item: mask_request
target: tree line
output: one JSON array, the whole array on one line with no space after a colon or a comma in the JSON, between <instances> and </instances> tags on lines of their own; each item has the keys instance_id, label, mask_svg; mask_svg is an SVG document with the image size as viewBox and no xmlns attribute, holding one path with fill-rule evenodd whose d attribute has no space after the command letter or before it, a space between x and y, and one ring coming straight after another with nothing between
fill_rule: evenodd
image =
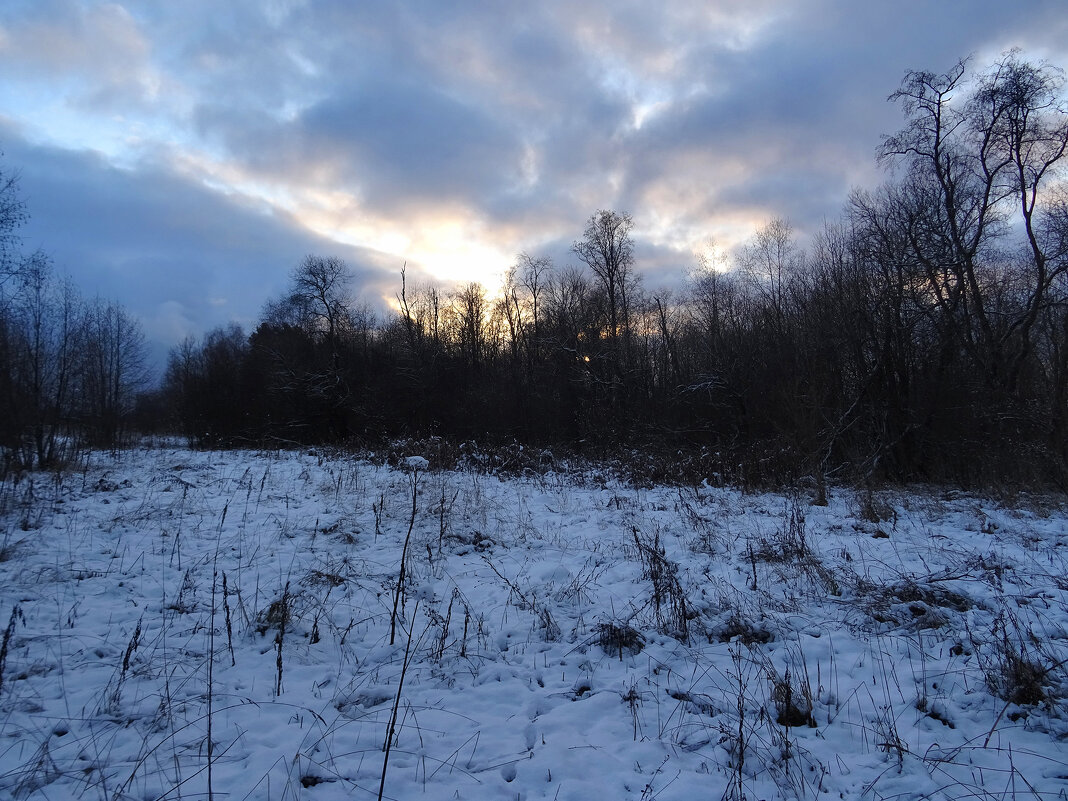
<instances>
[{"instance_id":1,"label":"tree line","mask_svg":"<svg viewBox=\"0 0 1068 801\"><path fill-rule=\"evenodd\" d=\"M826 480L1040 481L1068 487L1068 201L1063 172L1068 126L1061 71L1011 54L976 74L962 61L945 73L910 71L891 98L903 110L904 126L884 140L877 157L890 169L882 187L853 191L840 218L825 225L804 248L785 220L772 220L733 255L702 258L681 290L647 289L636 261L631 216L610 209L594 212L572 246L573 264L558 265L539 255L520 254L495 298L475 282L448 291L432 284L413 285L402 270L392 312L382 315L355 296L348 266L336 258L311 255L294 268L286 292L269 302L251 333L233 325L184 342L171 352L162 387L143 407L200 446L333 442L374 446L397 436L508 443L643 460L668 474L768 485L807 478L821 488ZM144 353L140 330L118 305L81 299L40 254L18 255L14 233L23 213L9 182L0 194L0 357L0 444L6 460L46 465L74 440L115 443L129 423Z\"/></svg>"},{"instance_id":2,"label":"tree line","mask_svg":"<svg viewBox=\"0 0 1068 801\"><path fill-rule=\"evenodd\" d=\"M119 304L98 298L84 299L71 280L58 274L47 255L40 251L23 254L18 231L26 219L26 209L18 194L16 175L0 173L0 478L10 470L52 467L66 463L83 447L116 447L127 433L138 393L143 390L146 376L144 338L139 323Z\"/></svg>"},{"instance_id":3,"label":"tree line","mask_svg":"<svg viewBox=\"0 0 1068 801\"><path fill-rule=\"evenodd\" d=\"M697 461L703 474L756 483L844 478L986 482L1008 479L1068 483L1068 202L1062 170L1068 134L1060 70L1027 62L1013 51L987 70L971 75L964 60L945 74L911 71L891 98L903 110L904 127L884 140L878 155L892 177L878 189L853 191L842 214L802 248L785 220L772 220L727 263L703 259L681 292L648 291L636 267L631 216L609 210L595 212L572 248L576 265L559 267L543 257L520 254L496 299L474 282L447 293L437 286L411 286L402 273L395 312L381 319L351 296L347 268L338 259L310 256L294 269L286 295L269 303L251 335L233 326L184 343L171 354L164 390L185 433L197 443L367 441L396 435L557 445L598 453L641 447Z\"/></svg>"}]
</instances>

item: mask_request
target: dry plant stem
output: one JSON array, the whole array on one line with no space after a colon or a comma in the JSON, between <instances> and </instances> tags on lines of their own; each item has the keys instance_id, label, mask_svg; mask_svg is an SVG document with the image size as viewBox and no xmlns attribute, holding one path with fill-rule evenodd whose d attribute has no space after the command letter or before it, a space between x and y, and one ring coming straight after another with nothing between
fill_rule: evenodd
<instances>
[{"instance_id":1,"label":"dry plant stem","mask_svg":"<svg viewBox=\"0 0 1068 801\"><path fill-rule=\"evenodd\" d=\"M381 531L381 524L382 520L384 503L385 501L384 494L380 494L380 498L377 502L373 502L372 507L375 520L375 536L374 540L376 544Z\"/></svg>"},{"instance_id":2,"label":"dry plant stem","mask_svg":"<svg viewBox=\"0 0 1068 801\"><path fill-rule=\"evenodd\" d=\"M286 622L289 615L289 582L287 581L283 593L281 601L281 613L279 616L279 630L276 639L276 673L275 696L280 697L282 690L283 660L283 646Z\"/></svg>"},{"instance_id":3,"label":"dry plant stem","mask_svg":"<svg viewBox=\"0 0 1068 801\"><path fill-rule=\"evenodd\" d=\"M223 597L228 647L231 655L231 667L236 666L236 658L234 653L232 633L232 623L231 612L228 601L228 589L227 576L224 570L223 575Z\"/></svg>"},{"instance_id":4,"label":"dry plant stem","mask_svg":"<svg viewBox=\"0 0 1068 801\"><path fill-rule=\"evenodd\" d=\"M735 677L737 681L736 707L738 720L736 769L732 777L736 785L736 797L740 799L745 797L744 788L744 769L747 741L745 731L745 685L742 675L742 655L740 645L731 649L731 657L735 667Z\"/></svg>"},{"instance_id":5,"label":"dry plant stem","mask_svg":"<svg viewBox=\"0 0 1068 801\"><path fill-rule=\"evenodd\" d=\"M12 610L8 624L4 632L2 642L0 645L0 690L2 690L3 684L3 673L5 666L9 645L15 626L16 622L22 615L20 606L16 604Z\"/></svg>"},{"instance_id":6,"label":"dry plant stem","mask_svg":"<svg viewBox=\"0 0 1068 801\"><path fill-rule=\"evenodd\" d=\"M462 643L460 653L461 658L467 658L467 643L470 618L470 611L466 601L464 604L464 626Z\"/></svg>"},{"instance_id":7,"label":"dry plant stem","mask_svg":"<svg viewBox=\"0 0 1068 801\"><path fill-rule=\"evenodd\" d=\"M214 627L216 615L216 595L218 572L217 566L222 532L229 505L225 503L218 527L216 545L213 560L212 594L210 618L208 633L209 643L207 669L207 713L206 717L207 739L207 771L206 776L208 801L213 801L213 741L212 718L213 692L214 638Z\"/></svg>"},{"instance_id":8,"label":"dry plant stem","mask_svg":"<svg viewBox=\"0 0 1068 801\"><path fill-rule=\"evenodd\" d=\"M453 606L454 602L458 596L458 590L455 589L450 599L446 614L442 623L441 635L434 650L434 654L438 660L442 658L446 647Z\"/></svg>"},{"instance_id":9,"label":"dry plant stem","mask_svg":"<svg viewBox=\"0 0 1068 801\"><path fill-rule=\"evenodd\" d=\"M441 490L441 494L439 504L439 527L438 550L439 555L441 554L446 526L445 491L445 481L442 477Z\"/></svg>"},{"instance_id":10,"label":"dry plant stem","mask_svg":"<svg viewBox=\"0 0 1068 801\"><path fill-rule=\"evenodd\" d=\"M748 554L752 571L752 580L750 585L750 589L755 592L758 590L758 585L756 563L756 557L751 542L747 542Z\"/></svg>"},{"instance_id":11,"label":"dry plant stem","mask_svg":"<svg viewBox=\"0 0 1068 801\"><path fill-rule=\"evenodd\" d=\"M446 483L444 478L442 478L440 499L439 506L439 525L438 554L440 555L442 550L444 537L448 526L448 521L452 509L459 495L459 487L454 493L451 501L446 504Z\"/></svg>"},{"instance_id":12,"label":"dry plant stem","mask_svg":"<svg viewBox=\"0 0 1068 801\"><path fill-rule=\"evenodd\" d=\"M528 609L533 612L537 611L535 601L528 601L521 589L495 566L485 554L481 554L482 558L490 568L510 590L517 600L516 604L519 609Z\"/></svg>"},{"instance_id":13,"label":"dry plant stem","mask_svg":"<svg viewBox=\"0 0 1068 801\"><path fill-rule=\"evenodd\" d=\"M408 530L403 545L397 583L395 590L391 621L390 645L395 644L396 623L397 613L400 606L406 575L406 565L409 546L417 511L418 470L414 468L411 477L412 506Z\"/></svg>"},{"instance_id":14,"label":"dry plant stem","mask_svg":"<svg viewBox=\"0 0 1068 801\"><path fill-rule=\"evenodd\" d=\"M396 728L396 722L406 674L411 662L412 655L411 653L414 628L414 620L418 613L419 601L417 600L413 616L412 628L409 630L399 683L394 701L383 747L384 756L378 796L378 801L382 801L389 760Z\"/></svg>"},{"instance_id":15,"label":"dry plant stem","mask_svg":"<svg viewBox=\"0 0 1068 801\"><path fill-rule=\"evenodd\" d=\"M142 630L143 616L138 621L134 631L127 645L121 665L121 669L112 698L111 704L116 710L119 708L122 688L129 670L131 659L138 646Z\"/></svg>"}]
</instances>

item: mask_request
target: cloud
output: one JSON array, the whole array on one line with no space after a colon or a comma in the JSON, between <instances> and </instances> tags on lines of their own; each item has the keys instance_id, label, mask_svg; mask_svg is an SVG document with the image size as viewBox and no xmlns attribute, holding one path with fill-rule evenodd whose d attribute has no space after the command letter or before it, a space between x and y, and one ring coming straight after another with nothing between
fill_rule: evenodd
<instances>
[{"instance_id":1,"label":"cloud","mask_svg":"<svg viewBox=\"0 0 1068 801\"><path fill-rule=\"evenodd\" d=\"M118 3L85 4L45 0L38 3L14 3L0 15L0 67L9 73L15 71L22 77L59 86L67 100L88 109L121 109L156 102L162 85L162 77L152 66L150 60L151 44L131 13Z\"/></svg>"},{"instance_id":2,"label":"cloud","mask_svg":"<svg viewBox=\"0 0 1068 801\"><path fill-rule=\"evenodd\" d=\"M1052 41L1050 34L1038 35L1042 21L995 3L947 3L863 4L829 1L792 4L789 12L770 18L740 47L714 36L692 47L679 62L679 73L688 76L691 93L679 92L626 140L627 171L620 197L641 226L644 208L677 213L679 234L698 235L703 219L709 233L739 231L739 216L748 216L751 227L774 217L790 218L802 234L810 234L838 214L852 186L877 184L883 178L873 159L881 135L901 126L900 110L885 101L909 68L943 70L976 49L998 52L1017 42ZM1059 13L1051 20L1055 30L1064 28ZM1045 4L1039 16L1049 16L1053 8Z\"/></svg>"}]
</instances>

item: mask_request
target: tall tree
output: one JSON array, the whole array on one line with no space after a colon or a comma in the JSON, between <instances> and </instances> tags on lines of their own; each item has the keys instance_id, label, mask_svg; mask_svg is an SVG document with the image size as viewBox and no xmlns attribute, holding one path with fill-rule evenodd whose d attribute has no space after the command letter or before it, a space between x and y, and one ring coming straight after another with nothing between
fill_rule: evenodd
<instances>
[{"instance_id":1,"label":"tall tree","mask_svg":"<svg viewBox=\"0 0 1068 801\"><path fill-rule=\"evenodd\" d=\"M15 417L19 421L21 461L26 466L49 466L64 458L72 441L64 436L71 431L73 400L80 361L86 340L84 305L70 281L56 279L49 261L39 253L26 259L19 268L11 318L13 346L10 350Z\"/></svg>"},{"instance_id":2,"label":"tall tree","mask_svg":"<svg viewBox=\"0 0 1068 801\"><path fill-rule=\"evenodd\" d=\"M634 286L633 242L631 236L633 221L629 214L600 209L587 222L583 237L573 243L572 250L591 270L599 280L605 296L607 307L607 316L605 332L614 384L621 386L631 358L631 339L629 295Z\"/></svg>"},{"instance_id":3,"label":"tall tree","mask_svg":"<svg viewBox=\"0 0 1068 801\"><path fill-rule=\"evenodd\" d=\"M883 142L881 158L904 163L907 170L906 189L899 197L906 206L903 217L911 253L922 268L928 290L955 340L980 370L990 392L1014 392L1021 368L1032 350L1034 325L1048 298L1048 288L1068 264L1051 259L1039 219L1068 143L1068 114L1060 98L1064 80L1061 71L1021 60L1013 51L976 79L975 89L963 101L959 96L967 91L967 66L963 60L943 75L924 71L909 72L891 100L901 103L907 126ZM1013 303L992 308L998 292L1012 283ZM1021 222L1025 242L1010 242L1016 220ZM1006 251L1014 253L1011 261L1002 258Z\"/></svg>"},{"instance_id":4,"label":"tall tree","mask_svg":"<svg viewBox=\"0 0 1068 801\"><path fill-rule=\"evenodd\" d=\"M93 441L99 445L114 446L122 433L122 425L132 411L137 392L144 386L146 379L144 336L139 323L118 304L98 299L86 309L86 331L81 378L81 396L83 421Z\"/></svg>"}]
</instances>

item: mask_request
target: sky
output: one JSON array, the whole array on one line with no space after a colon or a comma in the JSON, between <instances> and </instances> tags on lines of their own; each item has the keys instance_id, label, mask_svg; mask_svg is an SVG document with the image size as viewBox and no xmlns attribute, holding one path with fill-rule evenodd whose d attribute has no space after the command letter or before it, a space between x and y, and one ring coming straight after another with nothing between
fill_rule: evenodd
<instances>
[{"instance_id":1,"label":"sky","mask_svg":"<svg viewBox=\"0 0 1068 801\"><path fill-rule=\"evenodd\" d=\"M355 293L382 310L399 291L402 266L411 280L447 285L478 280L492 291L521 252L551 257L559 267L575 261L568 250L597 209L625 211L633 217L636 263L647 287L679 287L712 241L726 254L773 218L787 219L802 240L839 215L852 187L874 187L886 177L874 158L881 137L901 127L901 110L886 100L910 69L944 72L965 57L981 69L1015 46L1028 58L1068 67L1068 18L1061 0L870 0L680 0L676 2L440 2L429 0L272 0L97 2L89 0L3 0L0 14L0 173L16 175L31 220L21 229L24 250L42 250L89 295L118 300L141 321L155 359L184 338L233 321L253 328L265 302L284 293L291 271L306 254L342 257L353 270Z\"/></svg>"}]
</instances>

